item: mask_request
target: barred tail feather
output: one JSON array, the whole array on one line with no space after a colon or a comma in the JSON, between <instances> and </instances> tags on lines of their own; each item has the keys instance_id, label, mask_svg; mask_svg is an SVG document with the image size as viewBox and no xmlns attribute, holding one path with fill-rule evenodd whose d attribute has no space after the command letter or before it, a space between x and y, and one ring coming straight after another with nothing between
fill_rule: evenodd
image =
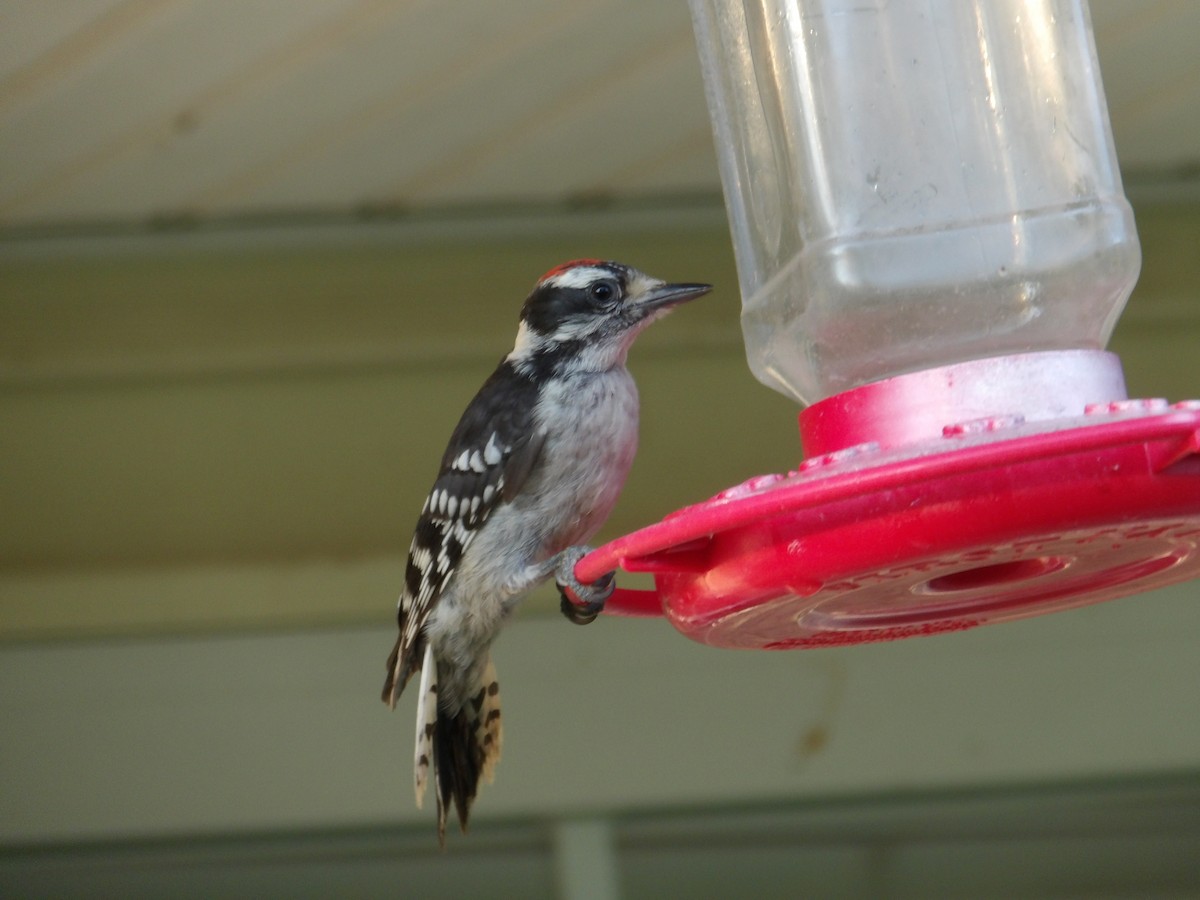
<instances>
[{"instance_id":1,"label":"barred tail feather","mask_svg":"<svg viewBox=\"0 0 1200 900\"><path fill-rule=\"evenodd\" d=\"M429 770L434 752L433 748L434 736L438 715L437 693L438 689L437 666L431 646L427 642L423 658L416 719L416 733L414 763L414 789L417 808L422 808Z\"/></svg>"},{"instance_id":2,"label":"barred tail feather","mask_svg":"<svg viewBox=\"0 0 1200 900\"><path fill-rule=\"evenodd\" d=\"M493 782L496 766L500 759L502 747L502 722L500 710L500 696L495 666L489 656L483 679L483 689L481 695L482 701L478 704L475 738L482 750L483 755L482 776L489 784Z\"/></svg>"},{"instance_id":3,"label":"barred tail feather","mask_svg":"<svg viewBox=\"0 0 1200 900\"><path fill-rule=\"evenodd\" d=\"M438 711L433 730L433 752L438 808L438 840L444 847L446 822L452 805L463 833L467 830L470 808L476 796L481 778L491 781L499 758L502 734L499 704L499 691L494 667L489 658L479 689L457 713L451 714L442 709Z\"/></svg>"}]
</instances>

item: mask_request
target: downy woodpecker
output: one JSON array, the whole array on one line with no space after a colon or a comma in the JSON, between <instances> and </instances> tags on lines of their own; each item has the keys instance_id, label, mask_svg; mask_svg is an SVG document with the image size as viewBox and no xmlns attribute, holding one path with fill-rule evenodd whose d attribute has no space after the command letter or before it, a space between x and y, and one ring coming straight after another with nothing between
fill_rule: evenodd
<instances>
[{"instance_id":1,"label":"downy woodpecker","mask_svg":"<svg viewBox=\"0 0 1200 900\"><path fill-rule=\"evenodd\" d=\"M675 306L712 290L707 284L668 284L616 262L587 259L566 263L544 274L522 307L515 345L471 401L450 438L436 481L421 511L410 548L398 610L399 637L388 661L382 700L393 707L409 679L420 669L414 779L417 806L421 805L431 766L434 774L439 842L444 844L447 813L453 804L464 832L481 776L491 780L501 745L499 690L489 650L504 620L529 591L552 575L585 602L582 610L564 598L562 611L578 623L592 620L611 591L611 577L598 586L579 585L572 574L582 548L610 514L636 452L639 408L636 386L624 363L631 345L640 332Z\"/></svg>"}]
</instances>

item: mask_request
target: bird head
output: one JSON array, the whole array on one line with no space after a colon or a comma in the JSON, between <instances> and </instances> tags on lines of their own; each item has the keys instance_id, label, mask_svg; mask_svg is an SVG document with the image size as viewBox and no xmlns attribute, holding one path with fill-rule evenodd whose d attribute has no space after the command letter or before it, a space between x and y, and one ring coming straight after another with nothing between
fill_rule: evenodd
<instances>
[{"instance_id":1,"label":"bird head","mask_svg":"<svg viewBox=\"0 0 1200 900\"><path fill-rule=\"evenodd\" d=\"M640 332L676 306L709 292L712 285L696 283L668 283L617 262L582 258L556 267L541 276L524 304L516 346L509 358L520 364L554 366L568 361L582 368L601 370L623 364L629 347Z\"/></svg>"}]
</instances>

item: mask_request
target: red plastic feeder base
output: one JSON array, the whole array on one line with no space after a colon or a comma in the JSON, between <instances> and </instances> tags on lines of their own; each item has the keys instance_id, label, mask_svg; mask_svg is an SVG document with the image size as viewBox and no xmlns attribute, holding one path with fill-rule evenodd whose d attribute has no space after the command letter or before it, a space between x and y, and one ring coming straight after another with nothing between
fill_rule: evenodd
<instances>
[{"instance_id":1,"label":"red plastic feeder base","mask_svg":"<svg viewBox=\"0 0 1200 900\"><path fill-rule=\"evenodd\" d=\"M1086 605L1200 576L1200 401L1126 400L1118 359L1100 351L1062 351L973 361L869 384L814 404L800 414L801 435L808 457L793 473L758 477L598 549L579 562L575 575L587 583L616 568L655 573L656 591L617 590L607 609L617 614L664 615L686 636L714 646L778 649L843 645L946 632Z\"/></svg>"}]
</instances>

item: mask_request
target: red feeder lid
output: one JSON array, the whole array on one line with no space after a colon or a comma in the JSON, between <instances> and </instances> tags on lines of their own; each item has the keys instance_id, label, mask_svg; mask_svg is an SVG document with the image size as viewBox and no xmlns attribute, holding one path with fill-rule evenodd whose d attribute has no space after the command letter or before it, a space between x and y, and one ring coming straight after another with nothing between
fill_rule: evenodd
<instances>
[{"instance_id":1,"label":"red feeder lid","mask_svg":"<svg viewBox=\"0 0 1200 900\"><path fill-rule=\"evenodd\" d=\"M616 590L606 610L621 615L664 615L686 636L714 646L779 649L843 645L952 631L1086 605L1200 576L1200 401L1126 400L1117 357L1098 351L1065 351L979 360L876 382L821 401L800 413L801 435L809 456L793 473L755 477L705 502L670 514L663 521L607 544L581 559L574 574L585 584L616 568L655 573L656 591Z\"/></svg>"}]
</instances>

